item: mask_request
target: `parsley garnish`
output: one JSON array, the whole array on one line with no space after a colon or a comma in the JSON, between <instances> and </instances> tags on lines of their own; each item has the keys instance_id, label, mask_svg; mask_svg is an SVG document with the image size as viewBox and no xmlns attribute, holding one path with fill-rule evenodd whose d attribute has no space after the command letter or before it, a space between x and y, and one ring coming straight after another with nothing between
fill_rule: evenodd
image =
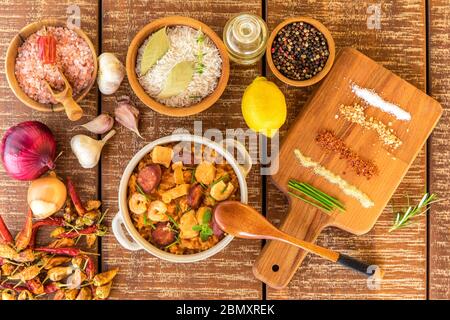
<instances>
[{"instance_id":1,"label":"parsley garnish","mask_svg":"<svg viewBox=\"0 0 450 320\"><path fill-rule=\"evenodd\" d=\"M196 225L191 228L195 231L197 231L200 233L200 237L202 241L207 241L210 236L213 235L213 231L209 224L212 218L212 215L211 210L207 209L205 212L202 219L202 224Z\"/></svg>"}]
</instances>

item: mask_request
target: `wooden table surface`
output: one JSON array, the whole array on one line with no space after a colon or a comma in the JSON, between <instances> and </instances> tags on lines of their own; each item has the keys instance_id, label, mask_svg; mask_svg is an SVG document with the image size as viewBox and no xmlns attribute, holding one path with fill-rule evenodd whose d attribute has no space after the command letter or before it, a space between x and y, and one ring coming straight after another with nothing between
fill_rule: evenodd
<instances>
[{"instance_id":1,"label":"wooden table surface","mask_svg":"<svg viewBox=\"0 0 450 320\"><path fill-rule=\"evenodd\" d=\"M450 8L446 0L365 0L359 1L337 0L245 0L219 0L99 1L17 1L7 0L1 2L0 19L0 134L16 123L30 119L42 121L54 131L63 156L58 160L57 171L62 176L71 175L84 197L99 197L110 211L107 220L108 226L117 210L117 191L121 174L130 158L146 143L122 127L116 125L118 133L106 146L99 166L93 169L82 169L70 150L69 141L72 136L83 131L67 120L64 114L46 114L31 110L20 103L9 88L4 73L4 61L9 40L26 24L47 17L67 19L73 3L81 8L81 27L89 35L99 52L113 52L124 62L129 42L144 25L157 18L172 15L190 16L209 24L220 36L227 20L239 12L251 12L262 16L267 22L270 30L286 18L300 15L313 17L323 22L332 33L338 49L347 46L356 48L437 99L445 109L444 115L428 142L412 166L392 200L395 205L405 204L405 193L417 201L427 189L443 198L450 198L450 140L450 38ZM111 298L116 299L425 299L450 299L450 207L447 201L433 206L428 216L419 217L417 224L393 233L387 233L393 219L392 206L388 206L371 232L358 237L336 229L328 229L317 239L319 244L364 260L370 260L382 265L387 273L379 290L368 290L365 278L309 254L287 288L275 291L255 279L252 273L252 265L262 246L261 242L235 239L224 251L205 261L193 264L173 264L157 259L142 251L132 252L123 249L111 234L103 237L98 246L100 269L120 267ZM178 119L157 114L139 102L125 80L116 95L129 94L137 104L142 114L140 128L147 142L172 133L178 127L193 132L195 120L203 121L203 128L246 128L239 107L244 88L258 75L265 75L276 82L287 96L288 120L281 130L282 137L314 88L299 89L286 86L275 79L263 62L245 68L232 63L229 84L222 97L213 107L199 115ZM257 165L248 177L250 204L265 213L276 225L287 211L287 201L271 183L269 178L261 176ZM24 219L28 183L11 180L2 168L0 172L0 212L13 232L17 232ZM114 96L101 96L95 86L82 103L86 114L80 123L88 121L99 113L112 111L115 103ZM381 9L381 22L378 28L370 23L374 12L374 5Z\"/></svg>"}]
</instances>

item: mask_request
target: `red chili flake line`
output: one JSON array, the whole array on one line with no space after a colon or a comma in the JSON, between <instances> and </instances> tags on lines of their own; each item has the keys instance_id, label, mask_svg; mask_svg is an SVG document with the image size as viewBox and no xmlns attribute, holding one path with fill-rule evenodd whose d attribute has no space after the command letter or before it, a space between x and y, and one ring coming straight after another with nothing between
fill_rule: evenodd
<instances>
[{"instance_id":1,"label":"red chili flake line","mask_svg":"<svg viewBox=\"0 0 450 320\"><path fill-rule=\"evenodd\" d=\"M316 141L320 146L326 150L338 153L341 159L345 159L350 167L355 171L357 175L367 177L365 178L369 179L378 173L378 167L370 160L365 160L360 158L358 154L357 154L348 147L343 140L334 135L333 131L327 130L322 130L316 137Z\"/></svg>"}]
</instances>

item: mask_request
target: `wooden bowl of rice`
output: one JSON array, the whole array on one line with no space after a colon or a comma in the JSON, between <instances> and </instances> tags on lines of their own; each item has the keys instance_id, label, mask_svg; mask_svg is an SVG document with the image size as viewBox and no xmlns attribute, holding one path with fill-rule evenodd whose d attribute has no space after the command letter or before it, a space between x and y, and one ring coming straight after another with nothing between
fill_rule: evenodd
<instances>
[{"instance_id":1,"label":"wooden bowl of rice","mask_svg":"<svg viewBox=\"0 0 450 320\"><path fill-rule=\"evenodd\" d=\"M226 87L229 77L230 69L229 60L225 45L216 33L209 27L205 24L197 20L191 18L179 16L172 16L155 20L147 25L136 34L129 47L126 60L126 66L127 76L132 89L141 101L150 108L159 113L170 116L179 117L183 117L193 115L202 112L210 107L220 98ZM216 47L220 55L221 61L221 73L217 80L217 85L211 93L198 102L187 106L170 106L159 102L148 93L141 84L136 70L137 66L139 51L150 35L164 27L177 27L184 26L197 30L201 30L202 33L209 38Z\"/></svg>"},{"instance_id":2,"label":"wooden bowl of rice","mask_svg":"<svg viewBox=\"0 0 450 320\"><path fill-rule=\"evenodd\" d=\"M47 104L38 102L27 95L21 87L15 73L16 59L18 54L18 50L29 36L33 35L44 27L62 27L72 30L81 38L86 42L92 54L93 60L93 70L86 86L74 96L74 100L77 102L81 101L87 94L89 92L96 80L98 68L97 57L95 47L85 32L75 26L68 28L66 22L54 19L45 19L40 21L29 24L19 31L19 32L11 41L7 50L5 65L5 71L8 83L11 89L20 101L29 107L42 112L55 112L64 111L64 107L61 103L53 104L49 103Z\"/></svg>"}]
</instances>

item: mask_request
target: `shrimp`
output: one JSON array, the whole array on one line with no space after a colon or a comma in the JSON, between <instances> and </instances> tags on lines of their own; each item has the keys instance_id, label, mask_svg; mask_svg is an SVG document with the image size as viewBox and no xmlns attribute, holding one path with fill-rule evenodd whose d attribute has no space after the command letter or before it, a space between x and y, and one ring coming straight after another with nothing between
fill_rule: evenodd
<instances>
[{"instance_id":1,"label":"shrimp","mask_svg":"<svg viewBox=\"0 0 450 320\"><path fill-rule=\"evenodd\" d=\"M148 200L147 199L143 194L137 193L133 193L129 200L129 207L132 212L136 214L143 214L147 209Z\"/></svg>"},{"instance_id":2,"label":"shrimp","mask_svg":"<svg viewBox=\"0 0 450 320\"><path fill-rule=\"evenodd\" d=\"M147 215L150 220L155 221L161 222L162 221L168 221L169 219L166 213L167 209L167 205L163 202L158 200L152 201L147 212Z\"/></svg>"}]
</instances>

